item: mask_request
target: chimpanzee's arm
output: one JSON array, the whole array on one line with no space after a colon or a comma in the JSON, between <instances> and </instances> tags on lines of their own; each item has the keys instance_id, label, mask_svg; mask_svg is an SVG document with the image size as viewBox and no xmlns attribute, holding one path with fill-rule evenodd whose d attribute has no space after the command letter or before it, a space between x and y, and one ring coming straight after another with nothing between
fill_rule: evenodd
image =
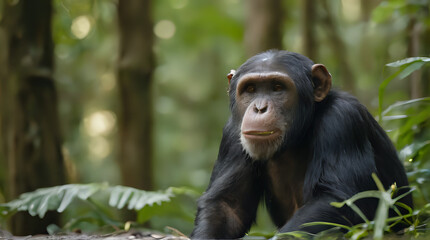
<instances>
[{"instance_id":1,"label":"chimpanzee's arm","mask_svg":"<svg viewBox=\"0 0 430 240\"><path fill-rule=\"evenodd\" d=\"M231 136L226 127L220 149L219 155L213 171L210 184L207 190L198 202L198 210L195 222L195 227L191 235L192 239L227 239L240 238L248 231L256 216L256 212L262 193L262 182L258 180L253 163L243 152L238 140Z\"/></svg>"}]
</instances>

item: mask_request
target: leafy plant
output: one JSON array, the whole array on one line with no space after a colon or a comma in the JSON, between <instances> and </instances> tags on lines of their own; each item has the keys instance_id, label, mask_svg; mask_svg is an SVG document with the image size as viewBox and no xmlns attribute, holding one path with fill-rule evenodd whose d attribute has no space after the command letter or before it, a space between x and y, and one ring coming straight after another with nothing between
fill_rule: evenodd
<instances>
[{"instance_id":1,"label":"leafy plant","mask_svg":"<svg viewBox=\"0 0 430 240\"><path fill-rule=\"evenodd\" d=\"M47 211L56 211L60 213L64 212L71 204L79 200L90 205L97 213L97 221L102 225L109 225L118 227L124 224L112 218L105 210L107 206L122 209L126 207L130 210L134 210L138 212L137 223L144 223L156 215L161 214L173 216L182 218L188 221L192 220L189 212L183 211L178 200L182 195L196 199L199 194L191 189L185 188L177 188L171 187L162 191L146 191L124 186L110 186L105 183L92 183L90 184L72 184L39 189L34 192L24 193L17 199L4 204L0 204L0 219L4 226L7 219L19 211L25 211L34 216L44 217ZM68 230L81 221L94 221L91 217L85 216L75 216L65 225ZM94 199L104 195L108 195L108 201L100 203ZM175 211L164 210L164 208L171 209L173 208L168 206L175 206Z\"/></svg>"},{"instance_id":2,"label":"leafy plant","mask_svg":"<svg viewBox=\"0 0 430 240\"><path fill-rule=\"evenodd\" d=\"M430 97L397 102L389 106L383 111L382 110L385 89L389 83L395 79L404 79L413 72L422 68L426 64L430 62L430 58L426 57L416 57L412 58L408 58L385 65L391 67L398 68L394 73L384 80L379 89L379 120L381 124L386 130L399 152L400 159L404 162L408 172L408 177L411 185L416 186L417 190L414 194L415 206L422 207L430 201L430 190L428 182L430 181L430 172L428 169L430 166L430 130L429 126L430 122Z\"/></svg>"},{"instance_id":3,"label":"leafy plant","mask_svg":"<svg viewBox=\"0 0 430 240\"><path fill-rule=\"evenodd\" d=\"M325 239L331 236L337 236L339 232L338 229L344 229L348 232L343 236L352 239L360 239L367 236L371 230L373 233L373 239L382 239L384 231L391 232L391 228L402 221L410 225L414 224L409 220L414 214L412 209L409 206L397 201L410 193L415 189L411 189L405 193L393 198L393 194L398 190L394 185L387 190L385 190L382 184L375 174L371 174L378 188L378 190L372 190L361 192L342 202L332 202L331 205L338 208L344 207L345 205L351 208L357 215L361 217L364 223L351 226L353 227L340 224L327 222L313 222L304 224L303 226L308 226L323 225L332 226L334 229L319 233L317 236ZM376 212L374 220L369 220L355 203L358 200L366 198L379 198L379 203ZM293 237L294 238L306 238L312 236L308 233L297 231L290 233L286 233L276 234L277 238ZM389 209L393 209L399 216L388 218ZM405 209L408 213L404 215L401 213L398 207Z\"/></svg>"},{"instance_id":4,"label":"leafy plant","mask_svg":"<svg viewBox=\"0 0 430 240\"><path fill-rule=\"evenodd\" d=\"M334 206L340 208L346 205L350 207L362 218L365 223L361 225L374 230L373 239L382 239L384 230L390 232L392 227L398 223L403 221L410 225L413 223L408 220L413 214L412 208L398 201L400 199L409 194L414 190L413 188L397 197L393 198L392 199L393 193L397 190L394 184L389 190L385 190L382 184L375 174L372 174L372 176L379 190L379 191L374 190L362 192L355 195L351 198L343 202L335 202L331 204ZM356 201L365 198L378 198L379 202L374 221L369 221L358 207L353 203ZM350 231L347 235L352 236L362 236L363 227L361 229L356 226L349 228L346 226L342 226ZM388 212L391 207L399 215L388 219ZM409 214L403 215L398 208L399 207L407 210Z\"/></svg>"},{"instance_id":5,"label":"leafy plant","mask_svg":"<svg viewBox=\"0 0 430 240\"><path fill-rule=\"evenodd\" d=\"M386 88L391 81L396 78L404 79L408 76L413 72L421 68L426 63L430 62L430 58L424 57L411 57L413 58L408 58L394 62L386 64L386 66L391 67L397 67L399 68L396 72L392 74L382 82L379 88L379 119L383 119L382 116L382 110L384 94ZM398 103L391 106L386 109L385 112L390 111L394 108L411 103L411 102L407 103L403 102L404 103ZM416 102L418 100L412 100Z\"/></svg>"}]
</instances>

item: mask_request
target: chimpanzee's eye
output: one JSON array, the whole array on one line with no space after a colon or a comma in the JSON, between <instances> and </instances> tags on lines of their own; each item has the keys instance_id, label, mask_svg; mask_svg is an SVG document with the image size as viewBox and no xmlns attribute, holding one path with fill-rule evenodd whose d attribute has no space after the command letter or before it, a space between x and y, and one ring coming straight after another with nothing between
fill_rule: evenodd
<instances>
[{"instance_id":1,"label":"chimpanzee's eye","mask_svg":"<svg viewBox=\"0 0 430 240\"><path fill-rule=\"evenodd\" d=\"M278 91L282 91L284 88L284 86L280 84L275 84L273 87L273 91L278 92Z\"/></svg>"},{"instance_id":2,"label":"chimpanzee's eye","mask_svg":"<svg viewBox=\"0 0 430 240\"><path fill-rule=\"evenodd\" d=\"M245 92L250 93L254 93L256 89L255 85L251 84L247 86L246 85Z\"/></svg>"}]
</instances>

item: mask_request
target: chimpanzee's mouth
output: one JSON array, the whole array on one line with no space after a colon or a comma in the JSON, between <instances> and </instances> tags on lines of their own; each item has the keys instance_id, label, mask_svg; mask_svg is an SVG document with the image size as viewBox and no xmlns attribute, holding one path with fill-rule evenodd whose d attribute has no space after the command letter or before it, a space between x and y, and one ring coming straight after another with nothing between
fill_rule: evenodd
<instances>
[{"instance_id":1,"label":"chimpanzee's mouth","mask_svg":"<svg viewBox=\"0 0 430 240\"><path fill-rule=\"evenodd\" d=\"M275 131L248 131L243 133L246 135L259 136L267 136L271 135L275 133Z\"/></svg>"},{"instance_id":2,"label":"chimpanzee's mouth","mask_svg":"<svg viewBox=\"0 0 430 240\"><path fill-rule=\"evenodd\" d=\"M243 131L242 133L243 137L244 137L252 141L264 141L271 140L275 139L280 136L281 132L280 130L276 129L274 130L265 131L253 130Z\"/></svg>"}]
</instances>

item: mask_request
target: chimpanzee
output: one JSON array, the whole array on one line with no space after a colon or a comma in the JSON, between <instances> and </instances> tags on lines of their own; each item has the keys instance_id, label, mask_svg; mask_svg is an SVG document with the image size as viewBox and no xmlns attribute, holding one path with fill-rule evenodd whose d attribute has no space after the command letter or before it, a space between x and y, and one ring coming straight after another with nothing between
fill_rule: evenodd
<instances>
[{"instance_id":1,"label":"chimpanzee","mask_svg":"<svg viewBox=\"0 0 430 240\"><path fill-rule=\"evenodd\" d=\"M256 211L260 201L264 201L274 223L278 227L280 232L299 230L314 233L327 229L327 225L301 226L305 223L319 221L353 225L363 221L349 207L335 208L330 203L344 200L361 191L376 189L376 185L371 176L375 172L386 189L395 183L399 187L409 185L404 169L390 140L365 107L359 103L357 99L344 92L331 90L331 76L324 65L314 63L303 55L286 51L271 50L257 55L248 60L235 72L228 74L231 116L224 128L218 157L213 170L208 189L199 200L195 226L190 238L209 239L218 238L229 239L242 237L250 228L256 217ZM378 203L377 199L367 198L358 201L358 205L368 219L372 219ZM408 195L400 200L412 207L412 197Z\"/></svg>"}]
</instances>

